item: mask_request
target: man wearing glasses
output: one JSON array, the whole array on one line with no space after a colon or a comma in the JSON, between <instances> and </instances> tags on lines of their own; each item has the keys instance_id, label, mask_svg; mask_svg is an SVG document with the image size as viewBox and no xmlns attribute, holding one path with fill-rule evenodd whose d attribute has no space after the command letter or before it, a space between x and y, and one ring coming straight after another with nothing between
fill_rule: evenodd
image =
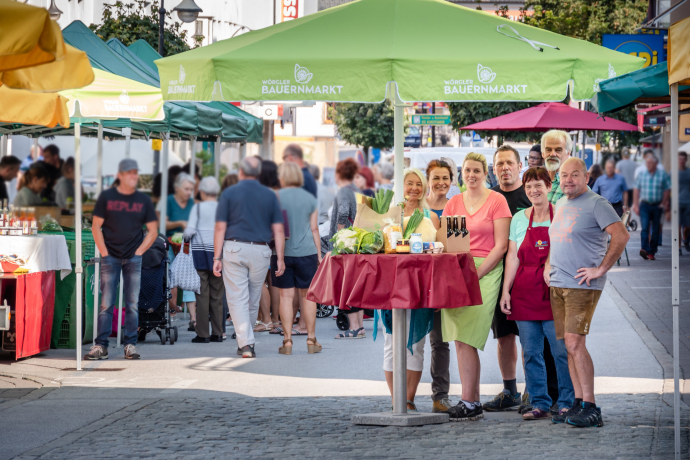
<instances>
[{"instance_id":1,"label":"man wearing glasses","mask_svg":"<svg viewBox=\"0 0 690 460\"><path fill-rule=\"evenodd\" d=\"M536 144L532 146L532 147L528 155L525 159L526 161L525 165L520 172L519 178L522 179L524 172L533 167L543 166L544 162L541 151L541 144Z\"/></svg>"}]
</instances>

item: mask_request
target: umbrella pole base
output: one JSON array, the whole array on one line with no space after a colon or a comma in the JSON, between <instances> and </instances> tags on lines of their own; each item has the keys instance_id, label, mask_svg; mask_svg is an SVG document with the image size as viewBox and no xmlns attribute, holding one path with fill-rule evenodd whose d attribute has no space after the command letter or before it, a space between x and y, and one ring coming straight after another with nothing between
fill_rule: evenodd
<instances>
[{"instance_id":1,"label":"umbrella pole base","mask_svg":"<svg viewBox=\"0 0 690 460\"><path fill-rule=\"evenodd\" d=\"M391 412L381 412L368 414L352 415L351 422L356 425L394 426L421 426L425 425L449 423L449 415L444 413L417 413L395 414Z\"/></svg>"}]
</instances>

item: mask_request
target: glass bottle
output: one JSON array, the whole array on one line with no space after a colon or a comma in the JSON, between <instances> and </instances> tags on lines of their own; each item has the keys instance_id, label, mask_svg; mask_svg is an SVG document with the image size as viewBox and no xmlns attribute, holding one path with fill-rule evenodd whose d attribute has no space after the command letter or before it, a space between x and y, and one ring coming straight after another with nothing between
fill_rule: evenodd
<instances>
[{"instance_id":1,"label":"glass bottle","mask_svg":"<svg viewBox=\"0 0 690 460\"><path fill-rule=\"evenodd\" d=\"M450 216L446 216L447 236L447 238L450 238L453 234L452 221L452 217Z\"/></svg>"},{"instance_id":2,"label":"glass bottle","mask_svg":"<svg viewBox=\"0 0 690 460\"><path fill-rule=\"evenodd\" d=\"M468 235L469 232L466 227L466 216L462 215L464 216L461 216L461 226L460 231L462 235L463 238Z\"/></svg>"},{"instance_id":3,"label":"glass bottle","mask_svg":"<svg viewBox=\"0 0 690 460\"><path fill-rule=\"evenodd\" d=\"M35 208L31 206L28 210L29 232L29 234L33 234L31 235L37 234L37 223L35 215Z\"/></svg>"},{"instance_id":4,"label":"glass bottle","mask_svg":"<svg viewBox=\"0 0 690 460\"><path fill-rule=\"evenodd\" d=\"M461 235L460 234L459 221L459 216L453 216L453 230L456 237Z\"/></svg>"}]
</instances>

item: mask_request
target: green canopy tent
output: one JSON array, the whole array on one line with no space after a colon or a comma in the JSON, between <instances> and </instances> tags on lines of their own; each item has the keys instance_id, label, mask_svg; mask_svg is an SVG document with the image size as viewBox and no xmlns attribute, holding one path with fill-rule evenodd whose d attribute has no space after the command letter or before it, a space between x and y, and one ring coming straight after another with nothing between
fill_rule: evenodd
<instances>
[{"instance_id":1,"label":"green canopy tent","mask_svg":"<svg viewBox=\"0 0 690 460\"><path fill-rule=\"evenodd\" d=\"M161 88L165 100L228 101L281 101L381 102L388 96L394 103L395 201L401 201L403 192L403 101L518 101L559 102L569 94L578 101L591 98L598 82L618 74L642 68L643 60L576 39L570 38L440 0L359 0L163 59L156 61L161 78ZM393 317L393 412L357 417L356 423L386 425L439 423L438 414L406 414L406 325L404 309L394 309ZM421 24L433 24L434 32L427 41L415 32Z\"/></svg>"}]
</instances>

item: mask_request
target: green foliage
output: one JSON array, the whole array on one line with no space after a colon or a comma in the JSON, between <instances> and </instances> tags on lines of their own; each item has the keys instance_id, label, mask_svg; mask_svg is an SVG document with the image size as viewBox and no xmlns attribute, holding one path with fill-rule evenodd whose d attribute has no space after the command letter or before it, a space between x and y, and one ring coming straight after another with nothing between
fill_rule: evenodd
<instances>
[{"instance_id":1,"label":"green foliage","mask_svg":"<svg viewBox=\"0 0 690 460\"><path fill-rule=\"evenodd\" d=\"M100 38L106 41L113 37L121 41L124 45L128 46L141 38L150 44L154 49L158 50L159 34L159 9L157 0L153 0L149 15L146 11L143 0L135 0L135 4L124 4L118 0L114 5L104 4L103 9L102 24L93 24L89 26ZM173 20L171 10L166 12L164 39L164 56L173 55L190 49L186 42L187 36L187 31L181 30L181 23ZM203 37L194 36L195 48L200 46Z\"/></svg>"},{"instance_id":2,"label":"green foliage","mask_svg":"<svg viewBox=\"0 0 690 460\"><path fill-rule=\"evenodd\" d=\"M462 127L483 121L530 107L537 105L536 103L518 102L457 102L453 103L448 103L451 119L451 124L453 128L459 131ZM499 146L505 140L510 140L516 142L532 142L539 138L541 133L511 131L475 131L482 137L498 135L499 139Z\"/></svg>"},{"instance_id":3,"label":"green foliage","mask_svg":"<svg viewBox=\"0 0 690 460\"><path fill-rule=\"evenodd\" d=\"M207 150L202 150L196 153L197 160L200 159L203 161L203 164L201 172L201 176L204 177L210 176L213 177L215 176L215 166L213 160L212 154ZM219 178L221 180L228 174L228 170L227 165L221 164Z\"/></svg>"},{"instance_id":4,"label":"green foliage","mask_svg":"<svg viewBox=\"0 0 690 460\"><path fill-rule=\"evenodd\" d=\"M329 116L334 121L338 133L342 139L353 145L362 146L364 152L368 155L369 148L390 149L394 144L394 108L388 99L379 104L349 103L339 103L329 109ZM405 132L407 132L408 120L405 120Z\"/></svg>"}]
</instances>

